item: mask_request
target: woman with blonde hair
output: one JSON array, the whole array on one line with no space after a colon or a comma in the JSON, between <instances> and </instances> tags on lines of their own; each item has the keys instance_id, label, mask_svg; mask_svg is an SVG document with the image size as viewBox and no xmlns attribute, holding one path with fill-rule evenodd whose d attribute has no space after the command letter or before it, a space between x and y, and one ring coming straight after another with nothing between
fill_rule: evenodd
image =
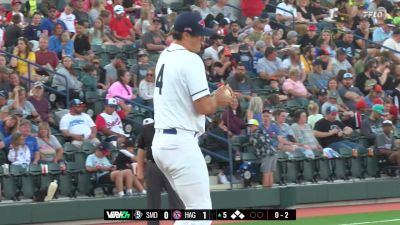
<instances>
[{"instance_id":1,"label":"woman with blonde hair","mask_svg":"<svg viewBox=\"0 0 400 225\"><path fill-rule=\"evenodd\" d=\"M62 163L62 158L64 150L63 150L62 146L56 137L51 134L51 130L48 123L44 122L41 122L38 127L39 131L38 132L38 136L36 137L39 148L39 157L40 155L39 163Z\"/></svg>"},{"instance_id":2,"label":"woman with blonde hair","mask_svg":"<svg viewBox=\"0 0 400 225\"><path fill-rule=\"evenodd\" d=\"M92 0L92 6L88 14L89 14L89 18L91 22L92 27L93 26L95 21L99 18L100 14L101 11L105 9L104 6L104 0Z\"/></svg>"},{"instance_id":3,"label":"woman with blonde hair","mask_svg":"<svg viewBox=\"0 0 400 225\"><path fill-rule=\"evenodd\" d=\"M40 116L37 112L32 103L27 100L27 93L24 87L19 86L15 88L14 89L11 96L11 100L9 100L7 105L9 109L20 110L22 113L23 118L25 118L29 117L34 120L39 121L40 121Z\"/></svg>"},{"instance_id":4,"label":"woman with blonde hair","mask_svg":"<svg viewBox=\"0 0 400 225\"><path fill-rule=\"evenodd\" d=\"M249 121L251 119L256 119L259 123L261 127L263 123L262 115L263 107L263 102L261 98L262 97L254 96L256 97L252 97L249 103L248 109L247 112L247 121Z\"/></svg>"},{"instance_id":5,"label":"woman with blonde hair","mask_svg":"<svg viewBox=\"0 0 400 225\"><path fill-rule=\"evenodd\" d=\"M13 115L9 116L8 116L2 121L0 121L0 138L3 140L16 132L18 128L18 120L17 116Z\"/></svg>"},{"instance_id":6,"label":"woman with blonde hair","mask_svg":"<svg viewBox=\"0 0 400 225\"><path fill-rule=\"evenodd\" d=\"M319 113L319 106L316 102L312 101L310 101L308 107L308 114L309 114L307 119L307 123L311 126L312 130L314 127L316 122L323 118L323 115Z\"/></svg>"},{"instance_id":7,"label":"woman with blonde hair","mask_svg":"<svg viewBox=\"0 0 400 225\"><path fill-rule=\"evenodd\" d=\"M150 5L148 6L142 6L141 10L140 11L140 17L136 23L134 28L137 35L141 36L147 32L148 32L151 24L152 19L154 16L154 10Z\"/></svg>"}]
</instances>

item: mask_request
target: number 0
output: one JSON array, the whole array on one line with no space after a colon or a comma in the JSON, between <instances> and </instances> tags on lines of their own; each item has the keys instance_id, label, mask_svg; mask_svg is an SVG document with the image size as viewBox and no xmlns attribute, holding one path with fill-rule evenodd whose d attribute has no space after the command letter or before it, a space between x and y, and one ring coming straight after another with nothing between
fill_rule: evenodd
<instances>
[{"instance_id":1,"label":"number 0","mask_svg":"<svg viewBox=\"0 0 400 225\"><path fill-rule=\"evenodd\" d=\"M157 76L156 81L156 87L160 88L159 89L159 93L160 95L162 94L163 78L163 73L165 64L164 63L161 67L161 68Z\"/></svg>"},{"instance_id":2,"label":"number 0","mask_svg":"<svg viewBox=\"0 0 400 225\"><path fill-rule=\"evenodd\" d=\"M169 215L167 211L165 212L164 213L164 219L168 219L169 217Z\"/></svg>"}]
</instances>

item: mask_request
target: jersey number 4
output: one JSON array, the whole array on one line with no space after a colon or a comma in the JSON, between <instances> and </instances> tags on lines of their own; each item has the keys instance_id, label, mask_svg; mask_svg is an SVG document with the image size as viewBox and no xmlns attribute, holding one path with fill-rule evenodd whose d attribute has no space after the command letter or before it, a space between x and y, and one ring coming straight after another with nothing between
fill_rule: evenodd
<instances>
[{"instance_id":1,"label":"jersey number 4","mask_svg":"<svg viewBox=\"0 0 400 225\"><path fill-rule=\"evenodd\" d=\"M163 73L165 64L164 63L161 67L161 68L157 76L156 81L156 87L160 88L159 89L159 93L160 95L162 94L163 78Z\"/></svg>"}]
</instances>

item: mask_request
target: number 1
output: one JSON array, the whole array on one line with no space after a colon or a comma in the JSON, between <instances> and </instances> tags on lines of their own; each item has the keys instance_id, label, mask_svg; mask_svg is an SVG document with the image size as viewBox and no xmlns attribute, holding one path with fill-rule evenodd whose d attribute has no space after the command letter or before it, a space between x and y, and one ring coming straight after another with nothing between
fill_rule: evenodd
<instances>
[{"instance_id":1,"label":"number 1","mask_svg":"<svg viewBox=\"0 0 400 225\"><path fill-rule=\"evenodd\" d=\"M207 219L205 210L203 213L204 215L204 220Z\"/></svg>"},{"instance_id":2,"label":"number 1","mask_svg":"<svg viewBox=\"0 0 400 225\"><path fill-rule=\"evenodd\" d=\"M160 95L162 94L163 78L163 73L165 64L164 63L161 67L161 68L157 76L156 81L156 87L160 88L159 89L159 93Z\"/></svg>"}]
</instances>

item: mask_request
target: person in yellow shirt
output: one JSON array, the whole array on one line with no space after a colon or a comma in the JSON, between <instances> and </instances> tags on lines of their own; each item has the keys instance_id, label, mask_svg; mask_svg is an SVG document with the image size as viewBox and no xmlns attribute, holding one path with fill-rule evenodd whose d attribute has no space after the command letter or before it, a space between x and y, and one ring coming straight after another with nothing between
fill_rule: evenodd
<instances>
[{"instance_id":1,"label":"person in yellow shirt","mask_svg":"<svg viewBox=\"0 0 400 225\"><path fill-rule=\"evenodd\" d=\"M29 61L35 63L36 61L36 57L34 52L32 52L29 43L27 39L23 37L19 37L21 38L18 38L17 46L13 49L13 54L21 58ZM10 62L11 66L15 68L15 69L19 74L20 75L25 77L28 78L28 63L22 60L16 59L18 58L13 57ZM30 67L31 77L31 79L34 79L35 75L35 68L32 64Z\"/></svg>"},{"instance_id":2,"label":"person in yellow shirt","mask_svg":"<svg viewBox=\"0 0 400 225\"><path fill-rule=\"evenodd\" d=\"M305 74L308 76L313 70L313 66L312 63L315 57L315 48L311 45L306 45L302 50L303 55L300 55L300 61L304 67L303 69Z\"/></svg>"}]
</instances>

